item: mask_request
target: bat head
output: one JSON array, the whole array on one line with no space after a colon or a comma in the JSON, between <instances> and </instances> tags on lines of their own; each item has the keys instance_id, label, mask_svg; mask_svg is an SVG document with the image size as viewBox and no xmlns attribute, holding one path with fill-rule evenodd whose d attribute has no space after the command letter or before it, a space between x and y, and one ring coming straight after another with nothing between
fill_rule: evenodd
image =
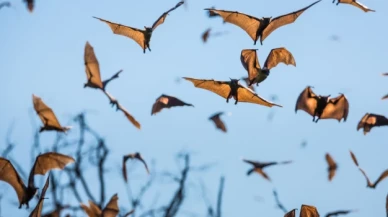
<instances>
[{"instance_id":1,"label":"bat head","mask_svg":"<svg viewBox=\"0 0 388 217\"><path fill-rule=\"evenodd\" d=\"M270 22L272 18L272 16L270 17L262 17L263 22L268 25Z\"/></svg>"},{"instance_id":2,"label":"bat head","mask_svg":"<svg viewBox=\"0 0 388 217\"><path fill-rule=\"evenodd\" d=\"M240 79L234 79L230 78L232 86L233 85L238 85Z\"/></svg>"},{"instance_id":3,"label":"bat head","mask_svg":"<svg viewBox=\"0 0 388 217\"><path fill-rule=\"evenodd\" d=\"M151 26L151 28L149 27L144 26L144 28L147 33L151 33L153 31L152 28Z\"/></svg>"}]
</instances>

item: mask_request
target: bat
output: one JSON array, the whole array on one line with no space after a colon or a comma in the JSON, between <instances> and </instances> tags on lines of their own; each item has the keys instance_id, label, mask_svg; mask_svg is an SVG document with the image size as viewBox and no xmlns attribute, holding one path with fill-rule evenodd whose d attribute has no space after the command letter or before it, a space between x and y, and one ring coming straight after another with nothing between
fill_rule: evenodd
<instances>
[{"instance_id":1,"label":"bat","mask_svg":"<svg viewBox=\"0 0 388 217\"><path fill-rule=\"evenodd\" d=\"M142 128L141 127L140 123L120 104L115 98L106 91L103 91L106 96L107 96L110 101L110 103L112 106L116 106L116 111L121 110L130 122L138 129Z\"/></svg>"},{"instance_id":2,"label":"bat","mask_svg":"<svg viewBox=\"0 0 388 217\"><path fill-rule=\"evenodd\" d=\"M336 163L333 159L329 153L326 153L325 158L327 162L328 166L328 175L329 173L328 177L329 181L331 181L335 175L336 171L338 167Z\"/></svg>"},{"instance_id":3,"label":"bat","mask_svg":"<svg viewBox=\"0 0 388 217\"><path fill-rule=\"evenodd\" d=\"M110 78L103 81L101 80L99 64L95 54L94 49L90 44L89 42L86 42L84 52L84 58L85 70L87 78L87 83L84 84L84 88L88 87L96 89L100 89L104 91L108 83L113 80L119 77L119 74L124 70L120 70L116 73Z\"/></svg>"},{"instance_id":4,"label":"bat","mask_svg":"<svg viewBox=\"0 0 388 217\"><path fill-rule=\"evenodd\" d=\"M315 206L313 206L302 204L300 213L300 217L318 217L320 216Z\"/></svg>"},{"instance_id":5,"label":"bat","mask_svg":"<svg viewBox=\"0 0 388 217\"><path fill-rule=\"evenodd\" d=\"M102 211L101 210L95 203L90 200L88 201L89 203L89 207L82 203L81 202L80 206L88 216L89 217L96 217L100 216L107 217L115 217L117 216L119 212L118 205L118 198L117 194L114 194L108 203Z\"/></svg>"},{"instance_id":6,"label":"bat","mask_svg":"<svg viewBox=\"0 0 388 217\"><path fill-rule=\"evenodd\" d=\"M87 202L89 203L89 207L82 203L81 202L80 206L88 216L89 217L96 217L101 216L102 211L100 209L95 203L90 200Z\"/></svg>"},{"instance_id":7,"label":"bat","mask_svg":"<svg viewBox=\"0 0 388 217\"><path fill-rule=\"evenodd\" d=\"M296 215L296 209L294 209L290 211L285 214L284 217L295 217Z\"/></svg>"},{"instance_id":8,"label":"bat","mask_svg":"<svg viewBox=\"0 0 388 217\"><path fill-rule=\"evenodd\" d=\"M44 131L52 131L63 132L65 133L73 127L69 126L61 126L57 118L52 109L45 104L41 98L33 94L32 96L33 100L33 105L35 110L42 122L44 126L41 126L39 131L40 133Z\"/></svg>"},{"instance_id":9,"label":"bat","mask_svg":"<svg viewBox=\"0 0 388 217\"><path fill-rule=\"evenodd\" d=\"M278 208L282 210L285 214L286 213L285 217L286 216L287 217L287 209L283 206L278 197L277 191L275 190L273 190L273 194L275 198L276 203Z\"/></svg>"},{"instance_id":10,"label":"bat","mask_svg":"<svg viewBox=\"0 0 388 217\"><path fill-rule=\"evenodd\" d=\"M365 135L370 132L373 127L375 127L388 126L388 120L385 116L371 113L366 113L361 119L358 124L357 127L357 131L361 130L359 129L363 129L364 136Z\"/></svg>"},{"instance_id":11,"label":"bat","mask_svg":"<svg viewBox=\"0 0 388 217\"><path fill-rule=\"evenodd\" d=\"M143 163L145 168L147 172L147 174L150 174L148 167L145 161L142 157L139 152L134 152L136 153L133 153L126 155L123 156L122 165L122 171L123 177L126 183L127 182L127 178L126 161L129 159L136 159L142 162Z\"/></svg>"},{"instance_id":12,"label":"bat","mask_svg":"<svg viewBox=\"0 0 388 217\"><path fill-rule=\"evenodd\" d=\"M175 97L163 94L162 95L158 97L152 107L151 114L151 116L161 111L162 109L166 108L170 109L168 108L179 106L189 106L194 107L194 105L184 102L179 99Z\"/></svg>"},{"instance_id":13,"label":"bat","mask_svg":"<svg viewBox=\"0 0 388 217\"><path fill-rule=\"evenodd\" d=\"M211 33L211 30L213 29L209 28L207 29L202 33L201 38L204 44L205 43L206 43L209 37L215 37L220 36L227 33L225 32L219 32Z\"/></svg>"},{"instance_id":14,"label":"bat","mask_svg":"<svg viewBox=\"0 0 388 217\"><path fill-rule=\"evenodd\" d=\"M207 15L209 18L220 17L220 15L216 13L211 10L208 10L207 13ZM214 5L213 7L209 8L211 9L215 9Z\"/></svg>"},{"instance_id":15,"label":"bat","mask_svg":"<svg viewBox=\"0 0 388 217\"><path fill-rule=\"evenodd\" d=\"M224 114L224 112L219 112L215 114L210 117L209 116L209 120L211 120L215 123L216 127L217 128L226 133L227 131L226 127L222 120L220 119L220 115Z\"/></svg>"},{"instance_id":16,"label":"bat","mask_svg":"<svg viewBox=\"0 0 388 217\"><path fill-rule=\"evenodd\" d=\"M272 49L268 55L263 68L261 68L258 58L257 53L257 49L243 49L241 52L240 59L243 66L248 73L248 77L249 81L248 85L250 86L256 83L257 86L268 77L272 68L276 67L279 63L283 63L287 65L291 65L296 66L296 64L293 56L285 47L276 48Z\"/></svg>"},{"instance_id":17,"label":"bat","mask_svg":"<svg viewBox=\"0 0 388 217\"><path fill-rule=\"evenodd\" d=\"M45 184L43 188L38 202L36 206L30 214L29 217L41 217L41 214L43 206L43 201L47 190L49 186L49 180L51 175L50 172L46 180Z\"/></svg>"},{"instance_id":18,"label":"bat","mask_svg":"<svg viewBox=\"0 0 388 217\"><path fill-rule=\"evenodd\" d=\"M271 102L261 97L255 93L251 90L239 84L239 79L229 79L232 81L217 81L213 79L212 80L200 79L196 79L187 77L183 77L184 79L189 81L193 83L195 87L207 90L212 92L226 99L227 104L230 98L234 97L236 105L239 102L244 102L257 104L269 107L275 106L282 107L282 106Z\"/></svg>"},{"instance_id":19,"label":"bat","mask_svg":"<svg viewBox=\"0 0 388 217\"><path fill-rule=\"evenodd\" d=\"M153 23L152 27L148 27L144 26L144 30L139 29L123 25L118 23L114 23L97 17L92 17L108 24L111 29L115 35L116 34L121 35L130 38L140 45L140 46L143 50L143 53L145 53L147 48L150 52L151 51L150 46L150 42L153 31L160 25L163 24L166 18L169 13L170 12L176 9L184 3L185 2L181 1L178 3L172 8L165 12Z\"/></svg>"},{"instance_id":20,"label":"bat","mask_svg":"<svg viewBox=\"0 0 388 217\"><path fill-rule=\"evenodd\" d=\"M297 113L297 110L302 110L314 117L313 118L313 122L317 123L321 119L336 119L339 123L343 118L345 122L349 112L349 104L347 99L344 94L339 94L341 95L335 98L330 98L331 95L325 96L317 95L312 91L311 86L307 86L301 93L298 98L296 104L295 109L295 113ZM317 119L315 120L316 115Z\"/></svg>"},{"instance_id":21,"label":"bat","mask_svg":"<svg viewBox=\"0 0 388 217\"><path fill-rule=\"evenodd\" d=\"M365 12L375 12L375 10L370 9L364 5L359 2L355 0L333 0L332 3L336 3L334 2L337 1L336 5L341 4L339 3L345 4L349 4L358 8L364 11Z\"/></svg>"},{"instance_id":22,"label":"bat","mask_svg":"<svg viewBox=\"0 0 388 217\"><path fill-rule=\"evenodd\" d=\"M274 162L267 162L263 163L261 162L248 160L246 159L242 159L243 161L252 165L254 167L246 172L248 176L250 175L254 172L256 172L261 175L266 179L269 181L271 181L267 174L263 171L264 168L270 166L280 164L287 164L292 163L292 161Z\"/></svg>"},{"instance_id":23,"label":"bat","mask_svg":"<svg viewBox=\"0 0 388 217\"><path fill-rule=\"evenodd\" d=\"M28 210L29 207L29 201L36 195L38 188L35 187L34 180L34 176L38 174L41 175L45 175L49 171L53 169L62 169L68 164L75 162L74 158L69 156L58 153L52 152L46 152L48 153L41 154L36 157L34 164L30 172L28 180L28 184L26 187L20 176L10 161L4 158L0 158L0 180L6 182L13 187L17 195L19 202L19 210L25 204Z\"/></svg>"},{"instance_id":24,"label":"bat","mask_svg":"<svg viewBox=\"0 0 388 217\"><path fill-rule=\"evenodd\" d=\"M358 168L359 166L357 159L352 151L349 150L351 157L354 163Z\"/></svg>"},{"instance_id":25,"label":"bat","mask_svg":"<svg viewBox=\"0 0 388 217\"><path fill-rule=\"evenodd\" d=\"M245 80L244 81L249 89L251 89L254 93L255 91L254 86L253 85L249 85L250 82L248 77L242 77L241 80Z\"/></svg>"},{"instance_id":26,"label":"bat","mask_svg":"<svg viewBox=\"0 0 388 217\"><path fill-rule=\"evenodd\" d=\"M219 15L223 18L224 23L227 22L236 25L242 29L251 37L254 42L254 45L256 45L256 41L260 38L260 43L262 46L264 40L275 30L282 26L294 23L299 16L305 11L309 8L321 1L319 0L306 7L296 11L283 15L274 18L270 17L266 17L258 18L242 13L235 11L220 10L216 9L209 8L203 9L215 13Z\"/></svg>"},{"instance_id":27,"label":"bat","mask_svg":"<svg viewBox=\"0 0 388 217\"><path fill-rule=\"evenodd\" d=\"M24 1L27 5L27 7L30 13L32 13L34 8L35 0L24 0Z\"/></svg>"},{"instance_id":28,"label":"bat","mask_svg":"<svg viewBox=\"0 0 388 217\"><path fill-rule=\"evenodd\" d=\"M11 3L7 1L5 2L1 2L0 5L0 9L2 9L4 7L11 7Z\"/></svg>"},{"instance_id":29,"label":"bat","mask_svg":"<svg viewBox=\"0 0 388 217\"><path fill-rule=\"evenodd\" d=\"M329 217L341 215L345 215L350 213L352 212L356 212L356 210L340 210L338 211L330 212L325 215L325 217Z\"/></svg>"}]
</instances>

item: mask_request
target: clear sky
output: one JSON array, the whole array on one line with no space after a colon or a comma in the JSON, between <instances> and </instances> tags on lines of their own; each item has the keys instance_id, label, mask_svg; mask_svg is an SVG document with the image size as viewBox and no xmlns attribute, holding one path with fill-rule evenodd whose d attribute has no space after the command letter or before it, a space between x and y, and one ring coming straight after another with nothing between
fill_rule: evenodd
<instances>
[{"instance_id":1,"label":"clear sky","mask_svg":"<svg viewBox=\"0 0 388 217\"><path fill-rule=\"evenodd\" d=\"M253 42L243 30L231 24L223 24L221 18L208 19L203 9L214 6L218 9L235 10L258 17L282 15L309 5L314 1L256 0L226 1L216 0L189 0L187 10L183 6L170 13L165 22L155 30L151 42L152 52L142 53L141 47L129 38L113 34L106 24L92 18L94 16L137 28L151 25L162 13L176 4L177 0L153 1L129 1L125 0L103 1L37 1L34 12L30 14L22 1L12 1L13 7L0 9L0 76L1 120L0 135L5 137L9 124L15 122L12 140L18 145L12 155L25 169L30 168L29 152L32 136L30 114L32 110L32 94L38 95L53 109L61 123L68 125L70 116L85 110L94 111L87 116L90 124L105 137L111 149L110 166L114 167L121 162L122 154L138 151L149 161L155 158L158 169L176 168L173 154L183 149L194 151L193 164L216 162L216 166L202 175L194 174L191 179L196 185L189 190L189 199L182 210L203 214L207 212L198 189L198 180L202 178L209 190L209 197L215 202L220 175L226 175L223 212L225 217L283 216L282 211L275 208L272 189L277 188L280 199L289 210L308 204L316 206L322 215L336 209L360 209L350 216L384 216L388 180L383 181L376 189L366 189L366 181L350 159L349 148L355 153L361 166L374 182L388 166L386 133L388 128L375 128L366 136L356 130L357 123L366 112L387 115L388 102L379 99L388 92L388 78L382 77L380 73L388 71L388 32L386 27L388 2L365 0L361 2L378 12L366 13L352 6L332 4L330 0L324 0L303 13L294 24L277 29L260 45L253 46ZM211 92L196 88L188 81L175 82L177 77L188 77L223 80L245 76L246 72L240 62L241 49L258 48L259 61L263 64L270 50L277 47L285 47L294 55L296 67L279 64L256 90L259 95L268 99L275 93L282 108L269 108L253 104L227 104L224 99ZM339 92L345 93L350 103L348 121L339 123L334 120L322 120L314 124L311 117L301 110L295 115L294 108L297 97L307 85L312 85L317 94L337 96ZM108 86L108 90L141 123L142 127L139 131L125 119L123 114L111 108L106 98L100 91L82 88L86 80L83 58L86 40L92 45L100 64L102 78L107 78L120 69L124 70L120 77ZM295 160L293 164L267 168L272 183L255 174L247 178L246 171L251 167L241 161L241 157L263 161ZM181 107L163 110L155 116L150 116L152 104L163 93L177 97L195 107ZM27 211L7 206L16 201L16 195L8 184L0 183L0 190L8 193L3 205L2 217L26 216ZM109 182L108 197L119 191L119 205L127 205L127 196L121 193L125 187L116 169L111 171L115 178ZM231 112L230 116L221 116L228 129L227 135L216 129L207 117L218 111ZM330 153L340 166L332 182L327 181L327 166L324 156L326 152ZM206 45L201 42L200 35L209 26L215 31L228 31L227 35L210 39ZM43 145L50 146L56 134L49 132L41 135ZM147 180L139 163L135 172L138 180ZM168 197L175 187L154 190ZM41 126L39 118L34 114L34 125ZM270 123L266 117L272 112L276 114ZM303 140L309 142L304 150L300 145ZM339 41L329 40L334 35L339 36ZM254 199L258 196L263 197L262 202Z\"/></svg>"}]
</instances>

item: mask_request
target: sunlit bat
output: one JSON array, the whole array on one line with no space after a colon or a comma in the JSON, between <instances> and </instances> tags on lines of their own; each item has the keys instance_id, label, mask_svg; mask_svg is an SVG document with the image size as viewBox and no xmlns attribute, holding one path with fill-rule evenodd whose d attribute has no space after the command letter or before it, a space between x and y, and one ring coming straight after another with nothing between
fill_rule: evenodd
<instances>
[{"instance_id":1,"label":"sunlit bat","mask_svg":"<svg viewBox=\"0 0 388 217\"><path fill-rule=\"evenodd\" d=\"M143 50L144 54L147 48L150 52L151 51L150 46L150 42L153 31L160 25L163 24L168 14L180 6L185 2L182 1L178 3L175 6L169 10L165 12L156 20L152 26L153 27L148 27L144 26L145 30L143 30L127 26L122 25L122 24L110 22L110 21L95 17L94 18L98 19L103 22L107 23L115 35L116 34L124 36L125 36L132 39L137 43L140 45Z\"/></svg>"},{"instance_id":2,"label":"sunlit bat","mask_svg":"<svg viewBox=\"0 0 388 217\"><path fill-rule=\"evenodd\" d=\"M248 72L249 86L254 84L255 82L258 87L258 84L265 80L269 75L272 68L276 67L279 63L283 63L287 65L291 65L296 66L296 64L293 56L285 47L276 48L272 49L268 55L263 68L261 68L258 58L257 53L257 49L245 49L241 51L240 58L242 64L246 71Z\"/></svg>"},{"instance_id":3,"label":"sunlit bat","mask_svg":"<svg viewBox=\"0 0 388 217\"><path fill-rule=\"evenodd\" d=\"M318 211L315 206L308 205L302 204L300 213L300 217L318 217L320 216L318 212Z\"/></svg>"},{"instance_id":4,"label":"sunlit bat","mask_svg":"<svg viewBox=\"0 0 388 217\"><path fill-rule=\"evenodd\" d=\"M61 126L56 116L51 108L46 105L40 97L34 95L34 94L32 95L33 101L33 105L36 112L44 125L44 126L40 127L40 131L38 132L49 131L54 131L63 132L65 133L73 127L69 126Z\"/></svg>"},{"instance_id":5,"label":"sunlit bat","mask_svg":"<svg viewBox=\"0 0 388 217\"><path fill-rule=\"evenodd\" d=\"M118 198L117 194L114 194L111 198L108 203L102 211L101 210L98 206L91 201L89 199L89 207L84 204L81 203L81 207L88 216L89 217L100 217L98 216L107 217L116 217L119 213L118 202Z\"/></svg>"},{"instance_id":6,"label":"sunlit bat","mask_svg":"<svg viewBox=\"0 0 388 217\"><path fill-rule=\"evenodd\" d=\"M216 13L211 10L208 10L207 13L207 15L209 18L220 17L220 15ZM211 9L215 9L214 5L213 7L209 8Z\"/></svg>"},{"instance_id":7,"label":"sunlit bat","mask_svg":"<svg viewBox=\"0 0 388 217\"><path fill-rule=\"evenodd\" d=\"M290 211L285 214L284 217L296 217L296 209L294 209Z\"/></svg>"},{"instance_id":8,"label":"sunlit bat","mask_svg":"<svg viewBox=\"0 0 388 217\"><path fill-rule=\"evenodd\" d=\"M227 104L230 98L234 97L236 105L239 102L244 102L257 104L269 107L276 106L281 107L283 106L268 101L258 95L251 90L239 84L239 79L229 79L232 81L218 81L214 80L198 79L183 77L184 79L189 81L193 83L195 87L208 90L226 99Z\"/></svg>"},{"instance_id":9,"label":"sunlit bat","mask_svg":"<svg viewBox=\"0 0 388 217\"><path fill-rule=\"evenodd\" d=\"M357 1L356 0L333 0L332 4L333 3L335 3L335 1L337 1L336 5L337 5L341 3L345 4L349 4L358 8L364 11L365 12L375 12L375 10L370 9L364 5Z\"/></svg>"},{"instance_id":10,"label":"sunlit bat","mask_svg":"<svg viewBox=\"0 0 388 217\"><path fill-rule=\"evenodd\" d=\"M221 121L220 115L224 114L224 112L219 112L215 114L208 118L210 119L208 120L212 120L214 123L217 129L219 129L224 132L226 133L227 131L226 127L222 120Z\"/></svg>"},{"instance_id":11,"label":"sunlit bat","mask_svg":"<svg viewBox=\"0 0 388 217\"><path fill-rule=\"evenodd\" d=\"M254 167L246 172L248 176L254 172L256 172L261 175L266 179L269 181L271 181L267 174L263 171L264 168L270 166L282 164L287 164L292 163L292 161L274 162L263 162L253 161L245 159L241 159L245 162L252 165Z\"/></svg>"},{"instance_id":12,"label":"sunlit bat","mask_svg":"<svg viewBox=\"0 0 388 217\"><path fill-rule=\"evenodd\" d=\"M295 22L298 17L305 11L322 0L320 0L313 3L308 6L297 11L291 12L291 13L279 16L272 19L272 17L266 17L258 18L242 13L235 11L220 10L209 8L204 9L219 15L223 18L224 22L227 22L238 26L244 30L252 39L255 45L260 36L260 41L261 45L264 40L275 30L282 26L290 24Z\"/></svg>"},{"instance_id":13,"label":"sunlit bat","mask_svg":"<svg viewBox=\"0 0 388 217\"><path fill-rule=\"evenodd\" d=\"M325 96L317 95L312 91L311 86L307 86L301 93L298 98L296 104L295 109L295 113L297 113L297 110L302 110L311 115L316 123L321 119L336 119L339 123L343 118L345 122L349 112L349 104L344 94L339 94L341 95L335 98L330 98L331 95ZM315 116L317 118L315 121Z\"/></svg>"},{"instance_id":14,"label":"sunlit bat","mask_svg":"<svg viewBox=\"0 0 388 217\"><path fill-rule=\"evenodd\" d=\"M152 115L153 115L159 112L163 109L168 108L179 106L189 106L194 107L193 105L182 101L179 99L175 97L163 94L159 97L158 97L152 107L151 114Z\"/></svg>"},{"instance_id":15,"label":"sunlit bat","mask_svg":"<svg viewBox=\"0 0 388 217\"><path fill-rule=\"evenodd\" d=\"M126 155L123 156L122 165L122 171L123 177L126 183L127 182L127 178L126 161L129 159L136 159L142 162L148 174L150 173L147 165L145 161L142 157L140 153L138 152L134 152L136 153L133 153Z\"/></svg>"},{"instance_id":16,"label":"sunlit bat","mask_svg":"<svg viewBox=\"0 0 388 217\"><path fill-rule=\"evenodd\" d=\"M49 186L49 182L51 174L49 173L48 177L47 178L44 186L42 190L41 194L39 198L39 200L36 206L30 214L29 217L41 217L41 213L43 208L43 200L44 202L46 192Z\"/></svg>"},{"instance_id":17,"label":"sunlit bat","mask_svg":"<svg viewBox=\"0 0 388 217\"><path fill-rule=\"evenodd\" d=\"M366 113L361 119L358 124L357 127L357 131L361 130L359 129L363 129L364 136L365 135L370 132L373 127L375 127L388 126L388 120L385 116L371 113Z\"/></svg>"},{"instance_id":18,"label":"sunlit bat","mask_svg":"<svg viewBox=\"0 0 388 217\"><path fill-rule=\"evenodd\" d=\"M328 175L329 173L328 177L329 181L331 181L335 175L336 171L338 167L336 163L333 159L329 153L326 153L325 158L327 162L328 166Z\"/></svg>"}]
</instances>

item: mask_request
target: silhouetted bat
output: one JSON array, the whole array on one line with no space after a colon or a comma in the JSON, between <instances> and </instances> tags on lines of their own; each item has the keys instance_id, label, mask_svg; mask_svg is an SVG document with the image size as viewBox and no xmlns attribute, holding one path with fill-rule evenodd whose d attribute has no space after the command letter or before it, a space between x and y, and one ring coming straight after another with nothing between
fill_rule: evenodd
<instances>
[{"instance_id":1,"label":"silhouetted bat","mask_svg":"<svg viewBox=\"0 0 388 217\"><path fill-rule=\"evenodd\" d=\"M103 91L108 98L109 98L111 106L112 105L116 105L116 111L119 110L121 110L127 118L136 128L140 129L141 127L140 123L123 107L121 105L117 100L106 91Z\"/></svg>"},{"instance_id":2,"label":"silhouetted bat","mask_svg":"<svg viewBox=\"0 0 388 217\"><path fill-rule=\"evenodd\" d=\"M291 13L279 16L272 19L272 17L266 17L258 18L242 13L236 11L232 11L220 10L210 8L204 9L210 11L219 15L223 18L224 22L227 22L238 26L244 30L252 39L254 41L254 45L256 45L256 41L260 38L261 45L264 40L275 30L280 27L289 24L294 23L299 16L306 10L322 0L318 0L310 5L297 11L291 12Z\"/></svg>"},{"instance_id":3,"label":"silhouetted bat","mask_svg":"<svg viewBox=\"0 0 388 217\"><path fill-rule=\"evenodd\" d=\"M50 172L46 180L45 184L43 188L38 202L36 206L30 214L29 217L41 217L41 214L43 206L43 201L47 190L49 186L49 181L51 174Z\"/></svg>"},{"instance_id":4,"label":"silhouetted bat","mask_svg":"<svg viewBox=\"0 0 388 217\"><path fill-rule=\"evenodd\" d=\"M283 106L268 101L258 95L251 90L239 84L239 79L229 79L232 81L215 81L213 78L212 80L198 79L183 77L184 79L189 81L193 83L195 87L205 89L214 93L226 99L227 104L230 98L234 97L236 105L238 101L239 102L244 102L257 104L269 107L276 106L281 107Z\"/></svg>"},{"instance_id":5,"label":"silhouetted bat","mask_svg":"<svg viewBox=\"0 0 388 217\"><path fill-rule=\"evenodd\" d=\"M145 30L142 30L135 28L116 23L111 22L97 17L93 17L103 22L107 23L113 32L115 34L122 35L132 39L136 42L142 47L143 51L144 54L147 48L150 52L151 51L150 46L150 42L153 31L160 25L163 24L169 12L173 11L184 3L182 0L181 2L177 3L174 7L169 10L165 12L156 20L152 26L153 27L148 27L144 26Z\"/></svg>"},{"instance_id":6,"label":"silhouetted bat","mask_svg":"<svg viewBox=\"0 0 388 217\"><path fill-rule=\"evenodd\" d=\"M95 54L94 49L89 43L90 42L86 42L85 47L84 56L85 70L87 78L87 83L84 84L84 88L88 87L92 88L105 90L106 87L109 82L119 77L119 75L123 70L119 71L110 78L103 81L101 79L99 63L97 59Z\"/></svg>"},{"instance_id":7,"label":"silhouetted bat","mask_svg":"<svg viewBox=\"0 0 388 217\"><path fill-rule=\"evenodd\" d=\"M25 204L28 210L29 206L29 202L37 192L37 189L34 184L34 176L38 174L41 175L45 175L49 171L53 169L63 169L66 165L75 161L72 157L58 153L50 152L46 152L48 153L41 154L36 157L35 162L30 172L28 179L28 184L26 187L20 176L10 161L4 158L0 158L0 180L6 182L12 186L16 192L19 202L19 209Z\"/></svg>"},{"instance_id":8,"label":"silhouetted bat","mask_svg":"<svg viewBox=\"0 0 388 217\"><path fill-rule=\"evenodd\" d=\"M283 206L278 197L277 191L275 190L273 190L273 195L274 195L277 206L277 207L286 213L285 217L286 216L287 217L287 209Z\"/></svg>"},{"instance_id":9,"label":"silhouetted bat","mask_svg":"<svg viewBox=\"0 0 388 217\"><path fill-rule=\"evenodd\" d=\"M385 116L371 113L366 113L359 122L357 126L357 131L359 131L359 129L363 128L363 131L364 135L365 135L370 132L373 127L388 126L388 120Z\"/></svg>"},{"instance_id":10,"label":"silhouetted bat","mask_svg":"<svg viewBox=\"0 0 388 217\"><path fill-rule=\"evenodd\" d=\"M296 215L296 209L294 209L290 211L285 214L284 217L295 217Z\"/></svg>"},{"instance_id":11,"label":"silhouetted bat","mask_svg":"<svg viewBox=\"0 0 388 217\"><path fill-rule=\"evenodd\" d=\"M34 4L35 0L24 0L24 1L27 5L27 7L30 13L31 12L32 13L34 8Z\"/></svg>"},{"instance_id":12,"label":"silhouetted bat","mask_svg":"<svg viewBox=\"0 0 388 217\"><path fill-rule=\"evenodd\" d=\"M145 161L142 157L140 153L138 152L134 152L136 153L133 153L126 155L123 156L122 165L122 172L125 182L127 182L127 176L126 165L126 161L129 159L136 159L140 161L144 164L145 169L146 169L148 175L150 173L147 165Z\"/></svg>"},{"instance_id":13,"label":"silhouetted bat","mask_svg":"<svg viewBox=\"0 0 388 217\"><path fill-rule=\"evenodd\" d=\"M351 212L355 212L357 210L340 210L338 211L330 212L325 215L325 217L329 217L341 215L345 215L351 213Z\"/></svg>"},{"instance_id":14,"label":"silhouetted bat","mask_svg":"<svg viewBox=\"0 0 388 217\"><path fill-rule=\"evenodd\" d=\"M201 36L203 43L206 43L209 37L212 36L210 37L215 37L220 36L226 33L227 32L221 32L209 33L211 32L211 28L208 28Z\"/></svg>"},{"instance_id":15,"label":"silhouetted bat","mask_svg":"<svg viewBox=\"0 0 388 217\"><path fill-rule=\"evenodd\" d=\"M328 178L330 182L335 175L336 171L338 167L334 160L333 159L328 152L327 154L326 152L325 158L327 162L328 166L328 174L329 172Z\"/></svg>"},{"instance_id":16,"label":"silhouetted bat","mask_svg":"<svg viewBox=\"0 0 388 217\"><path fill-rule=\"evenodd\" d=\"M270 166L280 164L287 164L292 163L292 161L274 162L267 162L263 163L263 162L254 161L243 159L242 159L243 161L252 165L254 167L246 172L248 176L254 172L256 172L261 175L266 179L269 181L271 181L267 174L263 171L264 168Z\"/></svg>"},{"instance_id":17,"label":"silhouetted bat","mask_svg":"<svg viewBox=\"0 0 388 217\"><path fill-rule=\"evenodd\" d=\"M318 217L320 216L315 206L313 206L302 204L300 213L300 217Z\"/></svg>"},{"instance_id":18,"label":"silhouetted bat","mask_svg":"<svg viewBox=\"0 0 388 217\"><path fill-rule=\"evenodd\" d=\"M226 127L222 120L220 119L220 115L224 114L224 112L219 112L215 114L210 117L209 116L209 120L212 120L216 126L216 128L217 128L226 133L227 131Z\"/></svg>"},{"instance_id":19,"label":"silhouetted bat","mask_svg":"<svg viewBox=\"0 0 388 217\"><path fill-rule=\"evenodd\" d=\"M166 108L170 109L168 108L179 106L188 106L195 107L191 104L186 103L175 97L163 94L159 97L158 97L152 107L151 114L152 115L153 115L161 111L162 109Z\"/></svg>"},{"instance_id":20,"label":"silhouetted bat","mask_svg":"<svg viewBox=\"0 0 388 217\"><path fill-rule=\"evenodd\" d=\"M97 217L101 216L106 217L115 217L117 216L119 212L118 203L118 198L117 194L114 194L108 203L102 211L101 210L96 204L89 200L89 207L82 203L81 202L80 206L88 216L89 217Z\"/></svg>"},{"instance_id":21,"label":"silhouetted bat","mask_svg":"<svg viewBox=\"0 0 388 217\"><path fill-rule=\"evenodd\" d=\"M370 9L364 5L357 1L356 0L333 0L332 4L333 3L335 3L335 1L337 1L336 5L340 4L340 3L353 5L354 6L364 11L365 12L370 12L368 11L375 12L375 10Z\"/></svg>"},{"instance_id":22,"label":"silhouetted bat","mask_svg":"<svg viewBox=\"0 0 388 217\"><path fill-rule=\"evenodd\" d=\"M2 9L4 7L11 7L11 3L7 1L5 2L1 2L0 5L0 9Z\"/></svg>"},{"instance_id":23,"label":"silhouetted bat","mask_svg":"<svg viewBox=\"0 0 388 217\"><path fill-rule=\"evenodd\" d=\"M61 126L59 122L52 109L46 105L40 97L36 96L34 94L32 95L34 108L39 117L44 125L40 129L40 133L44 131L55 131L67 133L65 132L72 128L70 127L72 126Z\"/></svg>"},{"instance_id":24,"label":"silhouetted bat","mask_svg":"<svg viewBox=\"0 0 388 217\"><path fill-rule=\"evenodd\" d=\"M256 82L256 86L263 81L269 76L271 69L277 66L281 62L287 65L291 65L296 66L296 64L293 56L285 47L276 48L272 49L268 55L263 68L261 68L256 51L259 49L244 49L241 51L240 58L242 64L246 71L248 72L249 86L255 84Z\"/></svg>"},{"instance_id":25,"label":"silhouetted bat","mask_svg":"<svg viewBox=\"0 0 388 217\"><path fill-rule=\"evenodd\" d=\"M251 89L254 93L255 91L254 86L253 85L249 85L250 82L248 77L243 77L240 79L244 80L244 81L249 89Z\"/></svg>"},{"instance_id":26,"label":"silhouetted bat","mask_svg":"<svg viewBox=\"0 0 388 217\"><path fill-rule=\"evenodd\" d=\"M302 110L311 115L316 123L321 119L336 119L339 123L343 117L345 122L348 116L349 108L349 104L344 94L339 94L341 95L335 98L330 98L331 95L325 96L317 95L312 91L311 86L307 86L298 97L295 108L295 113L297 113L297 110ZM315 120L316 115L318 118Z\"/></svg>"}]
</instances>

